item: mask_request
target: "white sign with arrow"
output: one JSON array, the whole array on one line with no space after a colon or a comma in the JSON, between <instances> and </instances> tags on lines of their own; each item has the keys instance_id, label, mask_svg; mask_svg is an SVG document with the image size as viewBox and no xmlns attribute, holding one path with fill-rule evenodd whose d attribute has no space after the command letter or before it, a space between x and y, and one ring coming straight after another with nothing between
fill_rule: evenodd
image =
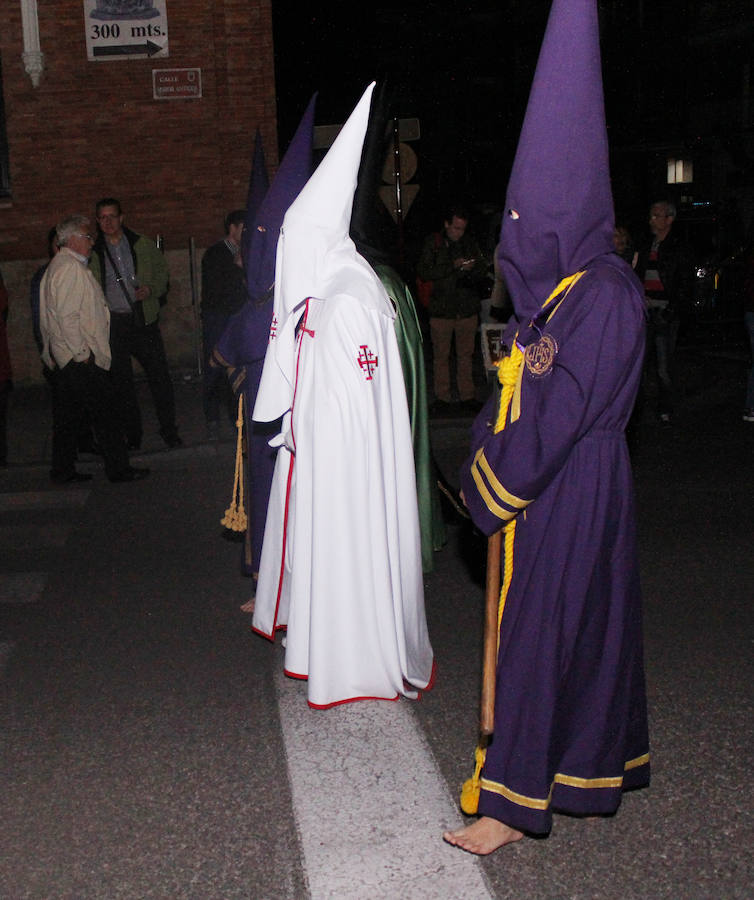
<instances>
[{"instance_id":1,"label":"white sign with arrow","mask_svg":"<svg viewBox=\"0 0 754 900\"><path fill-rule=\"evenodd\" d=\"M166 0L84 0L84 17L88 59L97 61L152 57L163 58L168 56L168 30Z\"/></svg>"}]
</instances>

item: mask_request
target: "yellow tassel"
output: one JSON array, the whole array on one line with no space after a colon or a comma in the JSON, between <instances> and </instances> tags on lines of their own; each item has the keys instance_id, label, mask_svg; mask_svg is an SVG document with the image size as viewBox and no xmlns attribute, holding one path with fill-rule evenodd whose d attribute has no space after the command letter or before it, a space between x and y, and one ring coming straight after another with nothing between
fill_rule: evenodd
<instances>
[{"instance_id":1,"label":"yellow tassel","mask_svg":"<svg viewBox=\"0 0 754 900\"><path fill-rule=\"evenodd\" d=\"M243 505L244 485L243 462L243 394L240 393L238 403L238 415L236 423L237 429L237 447L235 465L234 483L231 504L226 510L221 523L224 527L234 531L241 532L245 531L247 526L247 517Z\"/></svg>"},{"instance_id":2,"label":"yellow tassel","mask_svg":"<svg viewBox=\"0 0 754 900\"><path fill-rule=\"evenodd\" d=\"M485 761L486 755L486 749L479 744L475 750L475 770L473 776L463 784L461 792L460 804L463 812L468 815L473 815L477 813L480 794L480 779L481 771Z\"/></svg>"}]
</instances>

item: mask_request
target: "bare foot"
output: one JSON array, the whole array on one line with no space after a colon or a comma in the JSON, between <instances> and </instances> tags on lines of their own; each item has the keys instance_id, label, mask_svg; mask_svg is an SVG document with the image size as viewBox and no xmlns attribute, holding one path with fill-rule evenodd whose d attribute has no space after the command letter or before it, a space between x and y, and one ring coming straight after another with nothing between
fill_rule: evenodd
<instances>
[{"instance_id":1,"label":"bare foot","mask_svg":"<svg viewBox=\"0 0 754 900\"><path fill-rule=\"evenodd\" d=\"M508 826L496 819L490 817L482 816L474 823L458 830L444 832L443 839L450 844L477 855L486 855L505 845L519 840L523 837L523 833Z\"/></svg>"},{"instance_id":2,"label":"bare foot","mask_svg":"<svg viewBox=\"0 0 754 900\"><path fill-rule=\"evenodd\" d=\"M252 613L254 612L255 604L255 597L253 596L243 604L240 608L243 612Z\"/></svg>"}]
</instances>

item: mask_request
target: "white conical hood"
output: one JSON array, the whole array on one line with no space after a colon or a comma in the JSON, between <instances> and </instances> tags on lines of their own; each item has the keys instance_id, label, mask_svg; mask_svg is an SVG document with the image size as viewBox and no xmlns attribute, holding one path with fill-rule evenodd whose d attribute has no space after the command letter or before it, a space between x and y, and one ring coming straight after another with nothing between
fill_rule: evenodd
<instances>
[{"instance_id":1,"label":"white conical hood","mask_svg":"<svg viewBox=\"0 0 754 900\"><path fill-rule=\"evenodd\" d=\"M265 360L260 389L254 411L254 419L271 422L291 407L294 386L295 326L305 302L310 297L325 299L340 294L358 297L360 304L380 309L392 317L394 312L383 286L371 268L358 253L349 235L351 214L374 83L366 90L328 152L285 215L278 244L275 278L273 329Z\"/></svg>"}]
</instances>

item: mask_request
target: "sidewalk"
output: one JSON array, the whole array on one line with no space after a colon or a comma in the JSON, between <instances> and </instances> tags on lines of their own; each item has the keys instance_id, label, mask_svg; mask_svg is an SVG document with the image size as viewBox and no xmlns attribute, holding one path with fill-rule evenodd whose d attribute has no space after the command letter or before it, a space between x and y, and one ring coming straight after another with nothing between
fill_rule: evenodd
<instances>
[{"instance_id":1,"label":"sidewalk","mask_svg":"<svg viewBox=\"0 0 754 900\"><path fill-rule=\"evenodd\" d=\"M698 433L700 424L706 423L707 429L714 421L721 433L741 431L740 415L748 370L748 351L739 345L725 348L680 348L676 360L678 380L681 386L676 435ZM236 430L227 420L221 421L219 441L207 441L202 404L202 380L195 372L183 369L172 372L176 401L178 430L184 446L176 450L168 451L161 438L151 396L145 378L137 377L136 384L144 425L142 449L131 457L133 461L144 460L147 465L158 468L173 464L189 454L232 456L235 450ZM46 384L16 388L11 394L8 417L8 471L30 468L49 468L51 455L51 414L49 389ZM457 468L468 452L469 431L474 416L466 414L430 418L430 429L433 451L443 473L452 484L457 484ZM645 398L642 430L645 434L644 448L650 455L657 438L652 387ZM84 456L80 462L82 472L103 466L100 457ZM754 435L754 426L749 425L743 430Z\"/></svg>"},{"instance_id":2,"label":"sidewalk","mask_svg":"<svg viewBox=\"0 0 754 900\"><path fill-rule=\"evenodd\" d=\"M202 403L202 380L195 372L179 371L172 372L176 403L178 429L184 446L175 450L168 450L159 434L159 426L154 411L154 405L145 379L136 377L136 387L142 414L144 430L141 451L131 454L132 461L149 460L149 465L157 465L169 459L179 459L187 453L208 455L232 453L235 447L236 429L227 420L221 421L219 441L207 441ZM11 394L8 415L8 469L39 467L48 468L50 464L52 427L50 393L46 384L16 387ZM102 466L101 458L85 454L81 459L79 467L83 472Z\"/></svg>"}]
</instances>

